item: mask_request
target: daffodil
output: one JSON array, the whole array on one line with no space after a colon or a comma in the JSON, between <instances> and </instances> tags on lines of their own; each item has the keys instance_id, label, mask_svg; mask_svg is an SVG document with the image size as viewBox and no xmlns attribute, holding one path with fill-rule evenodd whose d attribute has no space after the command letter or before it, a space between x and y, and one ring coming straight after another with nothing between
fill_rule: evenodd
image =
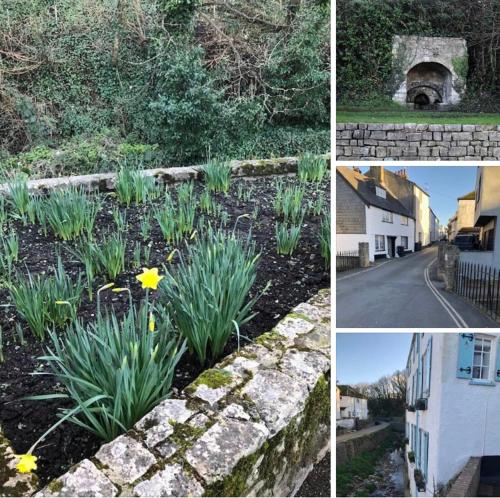
<instances>
[{"instance_id":1,"label":"daffodil","mask_svg":"<svg viewBox=\"0 0 500 498\"><path fill-rule=\"evenodd\" d=\"M154 332L155 330L155 319L153 313L151 312L149 316L149 330L150 332Z\"/></svg>"},{"instance_id":2,"label":"daffodil","mask_svg":"<svg viewBox=\"0 0 500 498\"><path fill-rule=\"evenodd\" d=\"M30 453L26 453L28 454L14 455L20 460L16 465L17 470L22 473L30 473L38 468L36 462L38 458Z\"/></svg>"},{"instance_id":3,"label":"daffodil","mask_svg":"<svg viewBox=\"0 0 500 498\"><path fill-rule=\"evenodd\" d=\"M129 289L127 288L116 288L112 289L112 292L117 293L125 292L129 292Z\"/></svg>"},{"instance_id":4,"label":"daffodil","mask_svg":"<svg viewBox=\"0 0 500 498\"><path fill-rule=\"evenodd\" d=\"M141 282L143 289L151 289L156 290L159 283L164 277L158 274L158 268L153 268L149 269L147 268L143 268L143 273L136 276L137 280Z\"/></svg>"}]
</instances>

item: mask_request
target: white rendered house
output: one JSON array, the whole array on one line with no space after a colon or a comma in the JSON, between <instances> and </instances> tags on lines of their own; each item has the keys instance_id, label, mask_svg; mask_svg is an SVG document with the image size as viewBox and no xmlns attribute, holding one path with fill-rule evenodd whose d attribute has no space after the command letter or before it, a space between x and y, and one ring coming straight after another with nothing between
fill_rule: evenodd
<instances>
[{"instance_id":1,"label":"white rendered house","mask_svg":"<svg viewBox=\"0 0 500 498\"><path fill-rule=\"evenodd\" d=\"M337 167L337 178L336 182L337 194L336 242L337 252L352 251L358 251L359 242L367 242L369 246L369 255L370 261L380 258L397 258L402 250L404 253L413 252L414 246L415 220L410 211L403 206L387 189L374 179L363 174L357 169L346 167Z\"/></svg>"},{"instance_id":2,"label":"white rendered house","mask_svg":"<svg viewBox=\"0 0 500 498\"><path fill-rule=\"evenodd\" d=\"M428 193L417 184L408 178L408 174L406 169L402 169L395 172L388 170L382 166L371 166L367 175L376 181L404 206L414 220L414 239L421 247L425 247L431 243L431 218L430 197Z\"/></svg>"},{"instance_id":3,"label":"white rendered house","mask_svg":"<svg viewBox=\"0 0 500 498\"><path fill-rule=\"evenodd\" d=\"M364 420L368 419L368 406L367 404L368 400L356 390L347 385L339 385L338 388L340 397L339 401L340 419L356 419Z\"/></svg>"},{"instance_id":4,"label":"white rendered house","mask_svg":"<svg viewBox=\"0 0 500 498\"><path fill-rule=\"evenodd\" d=\"M411 496L435 496L439 489L443 488L463 469L470 457L500 456L500 333L415 333L413 338L407 364L407 392L406 435L409 441L406 447L406 458Z\"/></svg>"}]
</instances>

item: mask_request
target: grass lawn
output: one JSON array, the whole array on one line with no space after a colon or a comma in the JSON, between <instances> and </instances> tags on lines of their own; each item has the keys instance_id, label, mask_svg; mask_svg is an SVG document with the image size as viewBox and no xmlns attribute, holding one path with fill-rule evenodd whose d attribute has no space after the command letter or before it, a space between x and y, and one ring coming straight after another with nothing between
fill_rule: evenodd
<instances>
[{"instance_id":1,"label":"grass lawn","mask_svg":"<svg viewBox=\"0 0 500 498\"><path fill-rule=\"evenodd\" d=\"M500 125L500 113L464 113L449 111L415 111L404 109L374 109L347 107L342 107L338 106L336 115L337 123L406 123L429 124L467 124L490 125Z\"/></svg>"}]
</instances>

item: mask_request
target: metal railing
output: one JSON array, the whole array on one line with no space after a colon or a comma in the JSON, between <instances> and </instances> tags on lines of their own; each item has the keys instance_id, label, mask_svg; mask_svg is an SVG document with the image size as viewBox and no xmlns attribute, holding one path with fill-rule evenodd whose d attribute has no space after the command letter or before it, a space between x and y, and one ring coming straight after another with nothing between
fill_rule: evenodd
<instances>
[{"instance_id":1,"label":"metal railing","mask_svg":"<svg viewBox=\"0 0 500 498\"><path fill-rule=\"evenodd\" d=\"M357 251L343 251L336 254L336 268L337 272L341 272L346 271L360 267L359 259L359 255Z\"/></svg>"},{"instance_id":2,"label":"metal railing","mask_svg":"<svg viewBox=\"0 0 500 498\"><path fill-rule=\"evenodd\" d=\"M479 307L494 319L500 318L500 270L484 265L468 262L459 262L456 267L455 274L455 292L469 300Z\"/></svg>"}]
</instances>

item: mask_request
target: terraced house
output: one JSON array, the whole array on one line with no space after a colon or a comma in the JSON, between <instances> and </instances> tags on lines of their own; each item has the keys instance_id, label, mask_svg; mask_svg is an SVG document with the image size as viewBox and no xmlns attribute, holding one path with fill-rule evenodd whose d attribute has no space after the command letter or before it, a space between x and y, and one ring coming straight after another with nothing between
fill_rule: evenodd
<instances>
[{"instance_id":1,"label":"terraced house","mask_svg":"<svg viewBox=\"0 0 500 498\"><path fill-rule=\"evenodd\" d=\"M414 250L415 219L410 211L380 182L373 178L363 174L358 168L337 167L337 218L336 233L337 251L357 251L360 242L369 242L369 260L373 261L378 258L394 258Z\"/></svg>"},{"instance_id":2,"label":"terraced house","mask_svg":"<svg viewBox=\"0 0 500 498\"><path fill-rule=\"evenodd\" d=\"M481 334L477 333L414 333L407 362L406 459L411 496L468 496L499 496L500 488L500 345L500 333Z\"/></svg>"}]
</instances>

